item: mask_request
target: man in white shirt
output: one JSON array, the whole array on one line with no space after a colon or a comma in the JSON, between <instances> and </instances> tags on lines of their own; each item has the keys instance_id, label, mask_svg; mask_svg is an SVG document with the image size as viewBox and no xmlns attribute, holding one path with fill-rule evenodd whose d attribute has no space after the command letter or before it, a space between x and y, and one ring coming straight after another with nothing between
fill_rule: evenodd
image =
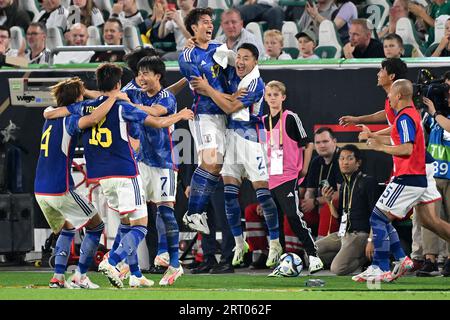
<instances>
[{"instance_id":1,"label":"man in white shirt","mask_svg":"<svg viewBox=\"0 0 450 320\"><path fill-rule=\"evenodd\" d=\"M4 54L6 56L10 56L14 57L18 56L18 50L16 49L11 49L10 46L10 33L9 29L3 26L0 26L0 54Z\"/></svg>"},{"instance_id":2,"label":"man in white shirt","mask_svg":"<svg viewBox=\"0 0 450 320\"><path fill-rule=\"evenodd\" d=\"M54 64L82 63L88 63L92 56L96 53L93 51L69 51L65 52L61 52L56 55L54 59ZM68 37L69 41L68 45L73 46L87 46L88 35L87 28L84 24L80 23L75 23L71 28Z\"/></svg>"},{"instance_id":3,"label":"man in white shirt","mask_svg":"<svg viewBox=\"0 0 450 320\"><path fill-rule=\"evenodd\" d=\"M25 52L25 56L28 60L30 64L48 64L50 57L50 51L46 47L47 30L44 23L36 22L32 22L29 26L26 32L26 39L28 48Z\"/></svg>"}]
</instances>

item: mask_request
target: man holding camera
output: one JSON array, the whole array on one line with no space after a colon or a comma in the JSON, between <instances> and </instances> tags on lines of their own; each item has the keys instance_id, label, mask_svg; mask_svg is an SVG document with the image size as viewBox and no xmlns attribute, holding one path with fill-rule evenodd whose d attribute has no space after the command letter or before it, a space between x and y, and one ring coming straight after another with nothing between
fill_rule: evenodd
<instances>
[{"instance_id":1,"label":"man holding camera","mask_svg":"<svg viewBox=\"0 0 450 320\"><path fill-rule=\"evenodd\" d=\"M447 107L436 106L433 101L423 96L423 102L428 108L428 113L426 113L423 121L425 126L430 129L427 151L432 155L435 160L433 163L434 169L434 176L437 188L442 196L442 201L436 202L436 206L440 211L442 219L450 223L450 173L449 169L450 161L450 106L447 94ZM439 275L439 271L436 260L437 255L439 252L439 236L428 229L422 228L423 251L426 260L422 269L417 272L417 276L426 276ZM443 276L450 276L450 259L447 259L441 272ZM447 85L446 89L449 90L450 80L450 70L444 74L444 83L441 85ZM450 250L450 246L446 249ZM441 205L445 206L442 209Z\"/></svg>"}]
</instances>

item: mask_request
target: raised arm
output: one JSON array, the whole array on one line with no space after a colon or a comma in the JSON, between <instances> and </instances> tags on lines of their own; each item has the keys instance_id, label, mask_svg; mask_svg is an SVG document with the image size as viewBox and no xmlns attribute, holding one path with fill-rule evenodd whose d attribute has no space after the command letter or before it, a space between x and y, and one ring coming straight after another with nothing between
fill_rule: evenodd
<instances>
[{"instance_id":1,"label":"raised arm","mask_svg":"<svg viewBox=\"0 0 450 320\"><path fill-rule=\"evenodd\" d=\"M71 114L67 108L68 107L59 107L57 108L46 108L44 111L43 115L45 119L53 119L65 117L70 115Z\"/></svg>"},{"instance_id":2,"label":"raised arm","mask_svg":"<svg viewBox=\"0 0 450 320\"><path fill-rule=\"evenodd\" d=\"M233 113L245 107L240 100L232 98L232 96L220 92L211 87L208 82L206 78L198 77L192 77L191 84L192 87L201 94L208 96L227 114Z\"/></svg>"},{"instance_id":3,"label":"raised arm","mask_svg":"<svg viewBox=\"0 0 450 320\"><path fill-rule=\"evenodd\" d=\"M168 90L175 95L176 95L186 86L188 82L186 79L187 78L183 78L166 88Z\"/></svg>"},{"instance_id":4,"label":"raised arm","mask_svg":"<svg viewBox=\"0 0 450 320\"><path fill-rule=\"evenodd\" d=\"M387 122L386 121L386 114L384 110L379 111L372 114L359 116L342 116L339 120L339 124L343 126L351 125L355 125L361 123Z\"/></svg>"}]
</instances>

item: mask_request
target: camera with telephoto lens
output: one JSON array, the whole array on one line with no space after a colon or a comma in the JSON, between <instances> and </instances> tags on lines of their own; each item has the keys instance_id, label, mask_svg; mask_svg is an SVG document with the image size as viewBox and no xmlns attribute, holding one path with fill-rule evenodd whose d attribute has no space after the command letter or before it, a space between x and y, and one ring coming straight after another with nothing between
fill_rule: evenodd
<instances>
[{"instance_id":1,"label":"camera with telephoto lens","mask_svg":"<svg viewBox=\"0 0 450 320\"><path fill-rule=\"evenodd\" d=\"M423 103L423 97L430 99L434 104L436 111L446 116L449 114L448 100L448 96L449 86L445 83L445 79L436 79L430 71L426 69L421 69L418 74L417 81L413 85L413 96L414 104L420 109L428 111L428 107Z\"/></svg>"}]
</instances>

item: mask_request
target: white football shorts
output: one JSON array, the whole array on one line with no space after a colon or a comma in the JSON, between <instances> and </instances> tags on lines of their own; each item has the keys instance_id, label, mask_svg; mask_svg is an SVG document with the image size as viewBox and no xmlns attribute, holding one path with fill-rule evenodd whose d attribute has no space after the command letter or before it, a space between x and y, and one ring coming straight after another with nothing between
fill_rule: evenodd
<instances>
[{"instance_id":1,"label":"white football shorts","mask_svg":"<svg viewBox=\"0 0 450 320\"><path fill-rule=\"evenodd\" d=\"M88 221L98 212L95 208L87 199L87 198L73 190L71 190L63 195L49 195L35 194L36 199L49 225L53 232L58 233L62 228L66 220L72 224L78 230L88 223Z\"/></svg>"},{"instance_id":2,"label":"white football shorts","mask_svg":"<svg viewBox=\"0 0 450 320\"><path fill-rule=\"evenodd\" d=\"M221 173L222 176L229 176L242 181L242 178L248 178L251 182L260 181L268 181L269 177L267 163L267 152L263 144L245 139L233 130L228 130L226 137L226 146L224 164Z\"/></svg>"},{"instance_id":3,"label":"white football shorts","mask_svg":"<svg viewBox=\"0 0 450 320\"><path fill-rule=\"evenodd\" d=\"M107 200L108 206L113 210L119 213L121 217L127 215L130 220L136 220L142 218L147 217L147 208L145 196L142 186L141 176L137 176L132 178L124 178L120 177L103 179L99 180L103 193Z\"/></svg>"},{"instance_id":4,"label":"white football shorts","mask_svg":"<svg viewBox=\"0 0 450 320\"><path fill-rule=\"evenodd\" d=\"M205 149L215 149L222 155L224 155L225 149L226 119L226 115L217 115L199 114L195 116L194 120L189 120L189 127L196 146L197 153ZM200 164L200 158L199 160L199 166Z\"/></svg>"}]
</instances>

